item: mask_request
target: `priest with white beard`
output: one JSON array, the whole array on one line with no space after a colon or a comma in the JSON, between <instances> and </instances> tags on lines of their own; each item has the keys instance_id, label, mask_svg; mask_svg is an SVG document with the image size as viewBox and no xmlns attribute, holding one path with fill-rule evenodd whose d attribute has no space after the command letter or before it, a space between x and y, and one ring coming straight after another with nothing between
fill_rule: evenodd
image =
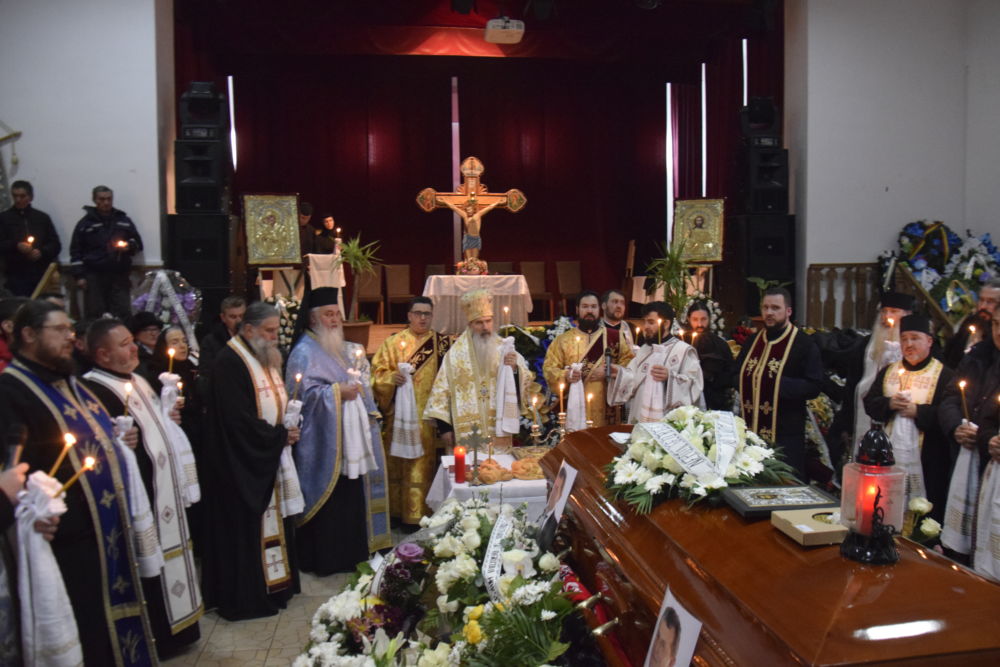
<instances>
[{"instance_id":1,"label":"priest with white beard","mask_svg":"<svg viewBox=\"0 0 1000 667\"><path fill-rule=\"evenodd\" d=\"M337 287L320 287L309 292L299 319L307 326L297 340L289 357L285 376L288 395L302 401L301 437L293 452L305 501L305 511L297 519L298 550L300 569L321 576L351 570L373 552L391 546L386 465L378 422L379 414L370 386L370 367L361 345L344 341Z\"/></svg>"},{"instance_id":2,"label":"priest with white beard","mask_svg":"<svg viewBox=\"0 0 1000 667\"><path fill-rule=\"evenodd\" d=\"M130 331L119 319L103 318L91 324L87 333L87 347L95 367L83 377L112 417L132 416L138 429L138 444L133 451L140 480L129 480L129 502L136 534L138 563L158 655L164 660L200 638L198 619L203 613L200 585L197 579L191 536L184 508L200 499L193 457L185 434L176 423L168 423L159 399L145 379L134 372L139 364L138 349ZM180 419L179 410L173 405L168 413L177 423ZM143 507L143 516L137 514L137 507Z\"/></svg>"},{"instance_id":3,"label":"priest with white beard","mask_svg":"<svg viewBox=\"0 0 1000 667\"><path fill-rule=\"evenodd\" d=\"M672 307L664 302L650 302L642 308L642 345L627 367L611 366L612 381L608 391L608 401L612 405L628 404L628 423L633 424L660 420L671 409L687 405L698 405L702 398L703 376L697 352L691 346L669 333L675 314Z\"/></svg>"},{"instance_id":4,"label":"priest with white beard","mask_svg":"<svg viewBox=\"0 0 1000 667\"><path fill-rule=\"evenodd\" d=\"M527 388L533 377L523 357L511 348L501 356L503 340L493 332L493 297L486 289L477 289L463 295L460 301L469 326L456 340L445 356L432 388L423 417L437 420L442 440L450 448L456 444L486 442L492 439L494 446L510 446L521 415L529 414ZM512 370L513 382L503 382L503 394L498 397L498 380L505 366Z\"/></svg>"}]
</instances>

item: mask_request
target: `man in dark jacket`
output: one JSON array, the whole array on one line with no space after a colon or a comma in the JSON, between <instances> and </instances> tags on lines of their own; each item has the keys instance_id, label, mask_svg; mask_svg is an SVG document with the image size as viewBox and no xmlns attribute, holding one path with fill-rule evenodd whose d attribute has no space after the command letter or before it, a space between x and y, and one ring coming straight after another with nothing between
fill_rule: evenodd
<instances>
[{"instance_id":1,"label":"man in dark jacket","mask_svg":"<svg viewBox=\"0 0 1000 667\"><path fill-rule=\"evenodd\" d=\"M51 219L47 214L32 207L33 188L30 182L19 180L10 185L14 206L0 214L0 254L6 263L7 289L16 296L31 296L50 263L56 261L61 250L61 244Z\"/></svg>"},{"instance_id":2,"label":"man in dark jacket","mask_svg":"<svg viewBox=\"0 0 1000 667\"><path fill-rule=\"evenodd\" d=\"M104 185L93 188L94 206L83 206L87 213L77 224L73 233L70 250L71 270L77 281L78 288L85 291L85 318L96 318L107 312L123 319L128 318L131 312L129 294L130 287L129 276L133 255L143 250L142 240L134 224L126 213L113 207L113 191Z\"/></svg>"}]
</instances>

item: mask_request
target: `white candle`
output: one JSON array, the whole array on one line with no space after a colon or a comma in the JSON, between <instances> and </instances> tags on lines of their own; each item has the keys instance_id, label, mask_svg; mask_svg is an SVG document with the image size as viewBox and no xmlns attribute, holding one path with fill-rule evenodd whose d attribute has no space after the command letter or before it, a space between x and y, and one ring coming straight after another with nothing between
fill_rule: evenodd
<instances>
[{"instance_id":1,"label":"white candle","mask_svg":"<svg viewBox=\"0 0 1000 667\"><path fill-rule=\"evenodd\" d=\"M127 382L124 387L125 391L124 410L123 416L127 417L129 413L129 403L132 391L133 391L133 386L131 382Z\"/></svg>"}]
</instances>

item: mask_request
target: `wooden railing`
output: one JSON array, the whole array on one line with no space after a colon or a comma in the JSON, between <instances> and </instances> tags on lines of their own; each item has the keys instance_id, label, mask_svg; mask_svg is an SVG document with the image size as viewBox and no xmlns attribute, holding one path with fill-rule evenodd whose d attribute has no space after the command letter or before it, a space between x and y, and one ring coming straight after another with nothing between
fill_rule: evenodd
<instances>
[{"instance_id":1,"label":"wooden railing","mask_svg":"<svg viewBox=\"0 0 1000 667\"><path fill-rule=\"evenodd\" d=\"M806 322L808 326L816 328L870 328L878 306L878 265L874 263L826 263L808 265L806 293L807 299Z\"/></svg>"}]
</instances>

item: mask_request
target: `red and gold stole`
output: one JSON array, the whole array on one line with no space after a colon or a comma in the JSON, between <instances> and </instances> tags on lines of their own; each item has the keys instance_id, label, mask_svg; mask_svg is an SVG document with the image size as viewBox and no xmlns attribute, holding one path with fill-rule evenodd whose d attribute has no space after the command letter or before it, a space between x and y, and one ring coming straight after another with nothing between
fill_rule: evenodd
<instances>
[{"instance_id":1,"label":"red and gold stole","mask_svg":"<svg viewBox=\"0 0 1000 667\"><path fill-rule=\"evenodd\" d=\"M766 329L759 332L755 338L740 370L740 380L739 387L743 416L748 428L770 442L774 442L778 413L778 406L781 378L787 358L799 329L790 323L784 332L774 341L767 341Z\"/></svg>"}]
</instances>

